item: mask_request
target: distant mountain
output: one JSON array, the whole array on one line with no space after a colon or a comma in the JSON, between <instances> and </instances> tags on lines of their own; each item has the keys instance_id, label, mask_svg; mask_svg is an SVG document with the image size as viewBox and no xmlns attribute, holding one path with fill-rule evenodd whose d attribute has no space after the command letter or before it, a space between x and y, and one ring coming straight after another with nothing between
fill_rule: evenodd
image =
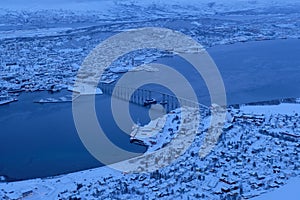
<instances>
[{"instance_id":1,"label":"distant mountain","mask_svg":"<svg viewBox=\"0 0 300 200\"><path fill-rule=\"evenodd\" d=\"M196 8L203 10L221 12L238 10L243 9L252 9L263 8L269 6L278 6L300 4L300 0L284 0L286 1L278 0L216 0L218 1L210 0L175 0L171 1L157 0L29 0L25 1L21 0L0 0L0 9L19 10L23 10L58 9L78 11L91 10L96 10L101 11L115 9L120 7L124 7L128 6L138 8L144 8L144 9L156 7L156 8L165 10L172 9L176 9L174 10L185 8L193 9Z\"/></svg>"}]
</instances>

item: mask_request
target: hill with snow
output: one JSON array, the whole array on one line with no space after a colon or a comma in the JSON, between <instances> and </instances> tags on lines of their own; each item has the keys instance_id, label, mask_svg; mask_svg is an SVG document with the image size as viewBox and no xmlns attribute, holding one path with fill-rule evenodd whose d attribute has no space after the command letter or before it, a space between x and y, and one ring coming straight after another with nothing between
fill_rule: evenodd
<instances>
[{"instance_id":1,"label":"hill with snow","mask_svg":"<svg viewBox=\"0 0 300 200\"><path fill-rule=\"evenodd\" d=\"M56 0L29 0L25 3L21 0L2 0L0 3L0 10L4 11L6 10L23 11L54 10L65 10L78 12L83 11L97 11L104 14L121 12L125 9L133 10L140 12L145 12L146 15L148 10L155 10L163 12L184 12L192 14L198 13L199 14L207 13L230 12L242 10L264 9L270 7L277 7L299 5L300 1L298 0L289 0L285 1L277 0L218 0L191 0L187 1L183 0L166 1L160 0L100 0L62 0L64 1Z\"/></svg>"}]
</instances>

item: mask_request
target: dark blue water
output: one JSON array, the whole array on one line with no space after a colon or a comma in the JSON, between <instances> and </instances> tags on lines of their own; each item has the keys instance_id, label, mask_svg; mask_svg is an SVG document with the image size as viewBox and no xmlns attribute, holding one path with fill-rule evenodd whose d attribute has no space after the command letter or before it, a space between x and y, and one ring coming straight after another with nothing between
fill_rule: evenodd
<instances>
[{"instance_id":1,"label":"dark blue water","mask_svg":"<svg viewBox=\"0 0 300 200\"><path fill-rule=\"evenodd\" d=\"M208 51L216 63L222 75L225 84L228 104L234 104L254 102L292 97L300 97L300 39L290 39L288 40L262 41L258 42L241 43L232 45L217 46L207 50Z\"/></svg>"},{"instance_id":2,"label":"dark blue water","mask_svg":"<svg viewBox=\"0 0 300 200\"><path fill-rule=\"evenodd\" d=\"M96 167L103 166L89 154L81 142L77 134L72 115L72 103L42 104L37 104L32 101L46 97L59 97L70 92L64 91L56 94L50 94L47 92L23 93L20 96L18 102L5 105L0 107L0 122L1 126L0 143L0 174L8 176L11 179L24 179L36 177L44 177ZM109 138L121 148L134 152L143 153L146 149L145 147L129 143L129 136L122 132L110 119L104 115L108 112L104 109L109 107L110 97L103 95L98 95L96 99L97 115L99 120L110 133ZM133 105L132 108L138 113L145 108ZM144 120L142 115L139 120Z\"/></svg>"},{"instance_id":3,"label":"dark blue water","mask_svg":"<svg viewBox=\"0 0 300 200\"><path fill-rule=\"evenodd\" d=\"M239 43L231 45L222 45L207 49L208 52L215 62L220 72L223 79L226 91L227 101L228 105L239 104L270 100L300 96L300 39L290 39L287 40L261 41L257 42ZM163 58L158 61L173 67L184 75L190 82L198 97L199 102L206 105L210 105L210 99L208 91L202 78L186 61L177 57L172 58Z\"/></svg>"},{"instance_id":4,"label":"dark blue water","mask_svg":"<svg viewBox=\"0 0 300 200\"><path fill-rule=\"evenodd\" d=\"M22 93L18 102L0 107L0 175L5 175L13 179L24 179L38 177L45 177L97 167L102 165L89 154L78 137L73 121L71 103L51 104L34 104L34 100L50 96L47 92L37 92L35 93ZM228 104L245 103L289 97L300 97L300 59L299 55L300 49L300 40L279 40L275 41L254 42L224 46L218 46L208 50L215 61L222 75L226 89ZM110 104L110 98L104 95L96 96L96 104L98 119L106 126L111 140L119 146L125 149L143 153L146 147L130 144L128 135L121 132L109 116ZM199 101L204 104L210 103L207 89L200 76L192 70L186 70L187 63L179 58L163 58L158 61L175 68L188 78L197 93ZM131 104L130 109L134 119L146 124L149 119L146 108ZM63 96L66 92L54 94L52 96ZM155 90L157 86L150 86Z\"/></svg>"}]
</instances>

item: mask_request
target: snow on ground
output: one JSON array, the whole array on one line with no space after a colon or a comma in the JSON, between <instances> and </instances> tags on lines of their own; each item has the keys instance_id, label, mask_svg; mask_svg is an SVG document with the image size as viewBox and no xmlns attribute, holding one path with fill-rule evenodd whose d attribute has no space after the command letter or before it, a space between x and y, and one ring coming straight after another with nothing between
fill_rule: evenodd
<instances>
[{"instance_id":1,"label":"snow on ground","mask_svg":"<svg viewBox=\"0 0 300 200\"><path fill-rule=\"evenodd\" d=\"M224 44L230 44L240 42L288 38L300 38L300 13L298 12L300 5L299 1L248 1L244 0L232 1L211 1L207 0L199 1L188 1L178 0L170 2L156 0L142 1L85 1L74 0L54 1L46 0L42 1L32 0L24 2L20 0L9 1L3 0L0 5L0 93L28 91L49 90L53 87L64 89L73 84L78 69L83 60L93 48L103 40L114 33L129 29L143 27L164 27L174 29L192 37L206 47ZM102 78L107 82L113 82L122 73L126 72L135 65L148 63L166 55L160 52L146 51L131 54L123 59L119 59Z\"/></svg>"},{"instance_id":2,"label":"snow on ground","mask_svg":"<svg viewBox=\"0 0 300 200\"><path fill-rule=\"evenodd\" d=\"M186 137L191 134L198 131L198 126L194 124L199 124L200 118L196 115L200 112L196 109L185 107L180 108L182 109L177 109L168 114L153 120L145 126L140 127L135 125L131 134L131 140L136 140L143 143L147 148L146 153L150 153L162 148L168 144L177 137L178 131L182 130L182 129L186 130ZM185 122L182 124L180 123L183 118ZM206 119L208 116L202 116Z\"/></svg>"},{"instance_id":3,"label":"snow on ground","mask_svg":"<svg viewBox=\"0 0 300 200\"><path fill-rule=\"evenodd\" d=\"M244 0L219 0L215 1L209 0L192 0L188 1L182 0L167 1L159 0L134 0L136 1L128 0L63 0L27 0L25 4L23 0L2 0L0 4L2 9L21 10L61 9L66 10L80 11L93 10L98 10L102 12L110 9L115 8L119 5L134 6L148 7L152 6L163 7L173 7L172 9L176 10L176 8L192 6L193 7L202 7L202 9L207 8L214 9L218 11L228 11L248 9L261 8L268 6L274 6L291 5L296 4L300 2L299 0L288 0L284 1L278 0L258 0L254 1Z\"/></svg>"},{"instance_id":4,"label":"snow on ground","mask_svg":"<svg viewBox=\"0 0 300 200\"><path fill-rule=\"evenodd\" d=\"M95 169L79 172L73 173L57 177L45 179L37 179L8 183L10 184L1 183L0 190L0 194L3 190L8 192L3 196L0 195L1 199L17 199L23 196L28 196L23 199L33 200L47 199L51 200L56 199L59 192L70 191L72 190L75 191L79 188L78 183L87 185L91 182L95 182L103 180L104 182L104 178L109 179L113 176L114 178L118 178L124 175L119 172L107 167L103 167ZM23 195L24 191L30 191L30 196Z\"/></svg>"},{"instance_id":5,"label":"snow on ground","mask_svg":"<svg viewBox=\"0 0 300 200\"><path fill-rule=\"evenodd\" d=\"M93 0L27 0L25 4L24 1L20 0L2 0L0 3L0 8L10 10L28 11L41 10L54 10L52 9L61 10L83 11L92 10L97 10L103 12L107 11L115 6L115 1L107 0L99 0L101 1Z\"/></svg>"},{"instance_id":6,"label":"snow on ground","mask_svg":"<svg viewBox=\"0 0 300 200\"><path fill-rule=\"evenodd\" d=\"M253 200L281 200L285 199L294 200L299 200L300 196L300 192L299 188L300 184L300 178L294 178L290 180L289 179L288 183L280 188L273 191L268 192L256 198L253 198Z\"/></svg>"},{"instance_id":7,"label":"snow on ground","mask_svg":"<svg viewBox=\"0 0 300 200\"><path fill-rule=\"evenodd\" d=\"M300 104L280 103L282 104L277 105L259 106L252 106L246 105L248 106L243 106L239 109L245 113L254 114L262 114L269 115L274 114L291 115L295 115L297 112L300 116Z\"/></svg>"},{"instance_id":8,"label":"snow on ground","mask_svg":"<svg viewBox=\"0 0 300 200\"><path fill-rule=\"evenodd\" d=\"M0 39L6 39L24 37L22 38L31 37L39 37L56 36L62 34L69 30L73 30L72 29L67 27L65 28L45 28L29 30L17 30L1 31Z\"/></svg>"},{"instance_id":9,"label":"snow on ground","mask_svg":"<svg viewBox=\"0 0 300 200\"><path fill-rule=\"evenodd\" d=\"M207 47L222 44L259 40L286 38L300 38L299 25L299 0L282 1L278 0L257 1L239 0L228 1L194 0L190 1L178 0L170 2L156 0L142 1L87 1L81 0L49 1L31 0L26 2L19 0L1 0L0 5L0 32L1 36L0 51L0 93L27 91L67 89L73 82L80 64L84 58L97 44L111 33L127 29L146 26L155 26L171 28L189 35ZM228 111L234 116L235 121L227 125L214 151L204 159L200 159L197 154L202 143L204 131L198 134L190 149L169 166L155 172L144 174L123 174L106 167L74 173L52 178L30 180L12 183L0 183L0 199L24 196L28 199L66 199L78 197L85 199L113 198L128 199L138 199L142 196L147 199L174 199L188 196L192 199L251 198L275 188L282 187L288 179L299 176L299 139L295 133L299 132L300 121L295 112L299 112L299 104L282 104L278 106L244 106L239 110L232 109ZM116 63L106 75L106 81L115 80L118 73L131 69L119 66L128 66L131 60L125 59ZM141 62L151 61L162 55L149 52L153 56L142 58Z\"/></svg>"},{"instance_id":10,"label":"snow on ground","mask_svg":"<svg viewBox=\"0 0 300 200\"><path fill-rule=\"evenodd\" d=\"M5 27L12 25L21 25L19 24L29 25L43 26L55 23L68 25L76 23L84 24L87 22L94 23L100 20L103 22L112 20L115 22L127 21L152 20L166 18L180 19L193 16L207 16L220 15L225 18L224 14L235 15L239 16L246 15L250 15L255 16L255 12L262 14L264 10L271 12L263 15L278 14L285 11L277 8L283 7L287 7L293 11L294 7L300 5L300 0L294 0L285 1L275 0L258 0L254 1L242 0L230 0L232 1L222 0L215 1L207 0L193 0L189 1L181 0L172 1L152 0L142 1L144 0L137 0L133 1L129 0L116 0L112 1L108 0L103 0L99 1L93 0L65 0L61 1L57 0L53 1L49 0L37 1L39 0L30 0L25 3L21 0L15 0L11 1L5 0L0 1L0 12L5 18L0 19L0 23ZM34 23L39 22L44 18L48 20L48 24L44 23ZM287 28L285 23L281 23ZM24 25L22 29L27 28Z\"/></svg>"}]
</instances>

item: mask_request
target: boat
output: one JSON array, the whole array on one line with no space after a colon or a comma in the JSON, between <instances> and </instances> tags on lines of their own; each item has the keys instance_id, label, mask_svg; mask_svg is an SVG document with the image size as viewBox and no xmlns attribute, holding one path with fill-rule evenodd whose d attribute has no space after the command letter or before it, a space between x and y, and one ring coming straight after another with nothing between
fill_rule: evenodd
<instances>
[{"instance_id":1,"label":"boat","mask_svg":"<svg viewBox=\"0 0 300 200\"><path fill-rule=\"evenodd\" d=\"M42 99L35 101L34 102L34 103L38 103L42 104L47 103L61 103L72 102L72 97L71 95L67 95L67 96L56 98L48 98Z\"/></svg>"}]
</instances>

